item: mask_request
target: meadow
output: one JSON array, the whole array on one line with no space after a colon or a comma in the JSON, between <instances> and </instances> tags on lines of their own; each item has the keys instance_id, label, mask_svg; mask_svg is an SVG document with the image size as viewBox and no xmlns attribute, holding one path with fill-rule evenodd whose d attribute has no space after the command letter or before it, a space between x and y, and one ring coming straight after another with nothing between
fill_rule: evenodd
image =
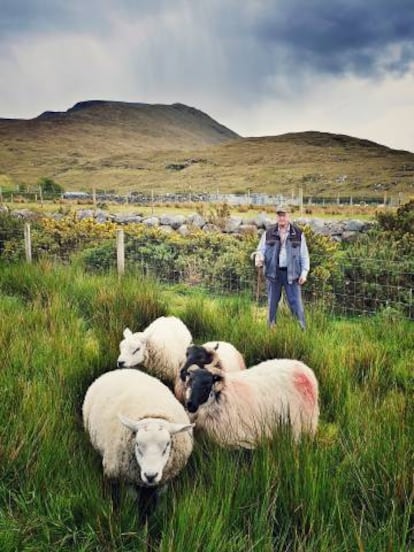
<instances>
[{"instance_id":1,"label":"meadow","mask_svg":"<svg viewBox=\"0 0 414 552\"><path fill-rule=\"evenodd\" d=\"M31 265L20 263L0 266L0 498L0 551L141 551L302 552L406 551L414 547L414 435L413 374L414 340L413 323L391 310L372 317L336 318L315 307L307 308L308 330L303 333L288 313L282 311L276 332L266 329L265 307L254 304L249 296L218 297L181 286L165 286L130 272L120 280L115 273L90 274L77 265L63 266L44 261ZM114 512L102 488L100 459L87 440L81 421L81 405L88 386L98 375L115 367L123 328L142 329L156 317L167 314L179 316L188 326L196 343L217 339L231 341L245 356L248 366L272 357L300 358L314 369L320 384L321 421L316 438L294 444L288 431L281 431L253 452L223 449L199 438L186 469L162 494L159 507L147 525L138 528L133 498L126 492L120 515Z\"/></svg>"}]
</instances>

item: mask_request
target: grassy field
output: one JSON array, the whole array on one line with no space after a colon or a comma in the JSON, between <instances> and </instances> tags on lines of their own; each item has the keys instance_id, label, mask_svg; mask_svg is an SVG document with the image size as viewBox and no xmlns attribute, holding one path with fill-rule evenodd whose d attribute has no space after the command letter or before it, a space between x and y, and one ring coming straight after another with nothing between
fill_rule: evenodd
<instances>
[{"instance_id":1,"label":"grassy field","mask_svg":"<svg viewBox=\"0 0 414 552\"><path fill-rule=\"evenodd\" d=\"M265 326L265 308L254 306L246 296L218 300L180 287L168 289L130 274L120 282L116 275L92 276L74 267L59 267L47 264L0 267L0 389L0 551L145 551L181 552L299 551L303 552L406 551L414 546L413 474L414 460L413 356L414 346L412 322L390 317L334 319L317 310L308 309L309 329L305 334L284 311L276 331L270 333ZM149 525L137 529L133 499L127 494L120 514L113 513L109 499L102 494L100 460L91 447L82 428L80 410L87 387L96 376L115 367L123 327L139 329L166 312L182 317L197 343L218 338L230 341L245 355L248 366L273 357L300 358L313 368L320 382L321 422L315 442L304 440L296 446L285 431L253 452L221 449L199 438L187 467L161 496L160 505Z\"/></svg>"}]
</instances>

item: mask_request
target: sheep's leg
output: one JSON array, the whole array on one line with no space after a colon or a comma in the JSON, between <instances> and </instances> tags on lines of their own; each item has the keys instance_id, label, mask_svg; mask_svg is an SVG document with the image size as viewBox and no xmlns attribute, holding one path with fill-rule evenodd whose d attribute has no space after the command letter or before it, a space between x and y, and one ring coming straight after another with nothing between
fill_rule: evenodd
<instances>
[{"instance_id":1,"label":"sheep's leg","mask_svg":"<svg viewBox=\"0 0 414 552\"><path fill-rule=\"evenodd\" d=\"M106 499L110 496L112 505L112 509L114 513L119 513L121 504L121 488L120 481L116 479L104 477L103 482L103 493Z\"/></svg>"},{"instance_id":2,"label":"sheep's leg","mask_svg":"<svg viewBox=\"0 0 414 552\"><path fill-rule=\"evenodd\" d=\"M159 494L157 488L149 487L137 487L137 498L136 502L137 506L139 523L141 524L145 524L154 511L158 503L159 499Z\"/></svg>"}]
</instances>

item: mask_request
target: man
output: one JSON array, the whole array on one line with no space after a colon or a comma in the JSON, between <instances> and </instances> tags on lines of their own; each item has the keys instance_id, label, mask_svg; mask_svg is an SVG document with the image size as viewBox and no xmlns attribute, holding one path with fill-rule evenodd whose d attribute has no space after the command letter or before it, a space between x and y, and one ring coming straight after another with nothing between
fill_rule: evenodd
<instances>
[{"instance_id":1,"label":"man","mask_svg":"<svg viewBox=\"0 0 414 552\"><path fill-rule=\"evenodd\" d=\"M269 227L262 236L255 254L255 266L260 267L264 266L264 273L266 278L268 298L268 326L274 326L276 319L277 308L281 297L282 288L284 288L288 304L293 315L297 317L303 330L306 325L301 293L301 287L306 281L310 266L308 250L305 237L301 230L289 221L289 211L287 206L278 206L276 210L277 216L277 223Z\"/></svg>"}]
</instances>

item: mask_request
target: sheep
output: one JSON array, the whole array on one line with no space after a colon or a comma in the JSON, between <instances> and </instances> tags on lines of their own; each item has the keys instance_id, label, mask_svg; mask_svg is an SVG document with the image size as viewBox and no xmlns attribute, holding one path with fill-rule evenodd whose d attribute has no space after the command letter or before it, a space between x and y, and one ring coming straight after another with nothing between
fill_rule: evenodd
<instances>
[{"instance_id":1,"label":"sheep","mask_svg":"<svg viewBox=\"0 0 414 552\"><path fill-rule=\"evenodd\" d=\"M176 382L174 390L175 395L181 402L185 402L185 382L189 366L196 365L200 368L205 368L209 369L213 367L228 372L232 372L246 369L246 365L243 357L239 351L230 343L222 341L213 341L198 345L192 345L187 348L186 354L187 358L185 363L180 370L180 377Z\"/></svg>"},{"instance_id":2,"label":"sheep","mask_svg":"<svg viewBox=\"0 0 414 552\"><path fill-rule=\"evenodd\" d=\"M318 382L312 370L301 361L288 359L271 359L243 371L228 373L213 368L209 370L201 369L196 366L190 367L186 378L186 407L190 414L190 419L196 422L196 429L203 432L222 446L253 448L264 438L270 438L280 423L290 425L294 439L298 440L303 431L312 435L316 432L319 415L318 392Z\"/></svg>"},{"instance_id":3,"label":"sheep","mask_svg":"<svg viewBox=\"0 0 414 552\"><path fill-rule=\"evenodd\" d=\"M207 367L212 364L213 360L217 362L217 367L221 368L223 371L230 372L242 370L246 369L246 365L243 357L239 351L230 343L222 341L211 341L200 346L196 345L192 345L187 348L186 355L187 358L185 363L181 370L185 370L190 366L194 364L198 365L200 368Z\"/></svg>"},{"instance_id":4,"label":"sheep","mask_svg":"<svg viewBox=\"0 0 414 552\"><path fill-rule=\"evenodd\" d=\"M168 385L173 387L179 375L179 370L185 361L187 347L192 343L192 336L185 324L179 319L173 316L160 317L155 320L142 332L133 333L128 327L123 332L124 339L119 343L120 354L117 360L117 368L132 368L141 365L143 370L149 374L155 376Z\"/></svg>"},{"instance_id":5,"label":"sheep","mask_svg":"<svg viewBox=\"0 0 414 552\"><path fill-rule=\"evenodd\" d=\"M165 385L157 379L136 369L118 369L105 373L96 379L87 390L82 407L83 423L93 447L99 452L102 458L104 481L109 483L111 487L113 505L116 510L120 507L120 482L124 481L136 489L139 518L142 522L147 518L155 506L159 487L177 475L185 466L193 448L192 425L184 408Z\"/></svg>"}]
</instances>

